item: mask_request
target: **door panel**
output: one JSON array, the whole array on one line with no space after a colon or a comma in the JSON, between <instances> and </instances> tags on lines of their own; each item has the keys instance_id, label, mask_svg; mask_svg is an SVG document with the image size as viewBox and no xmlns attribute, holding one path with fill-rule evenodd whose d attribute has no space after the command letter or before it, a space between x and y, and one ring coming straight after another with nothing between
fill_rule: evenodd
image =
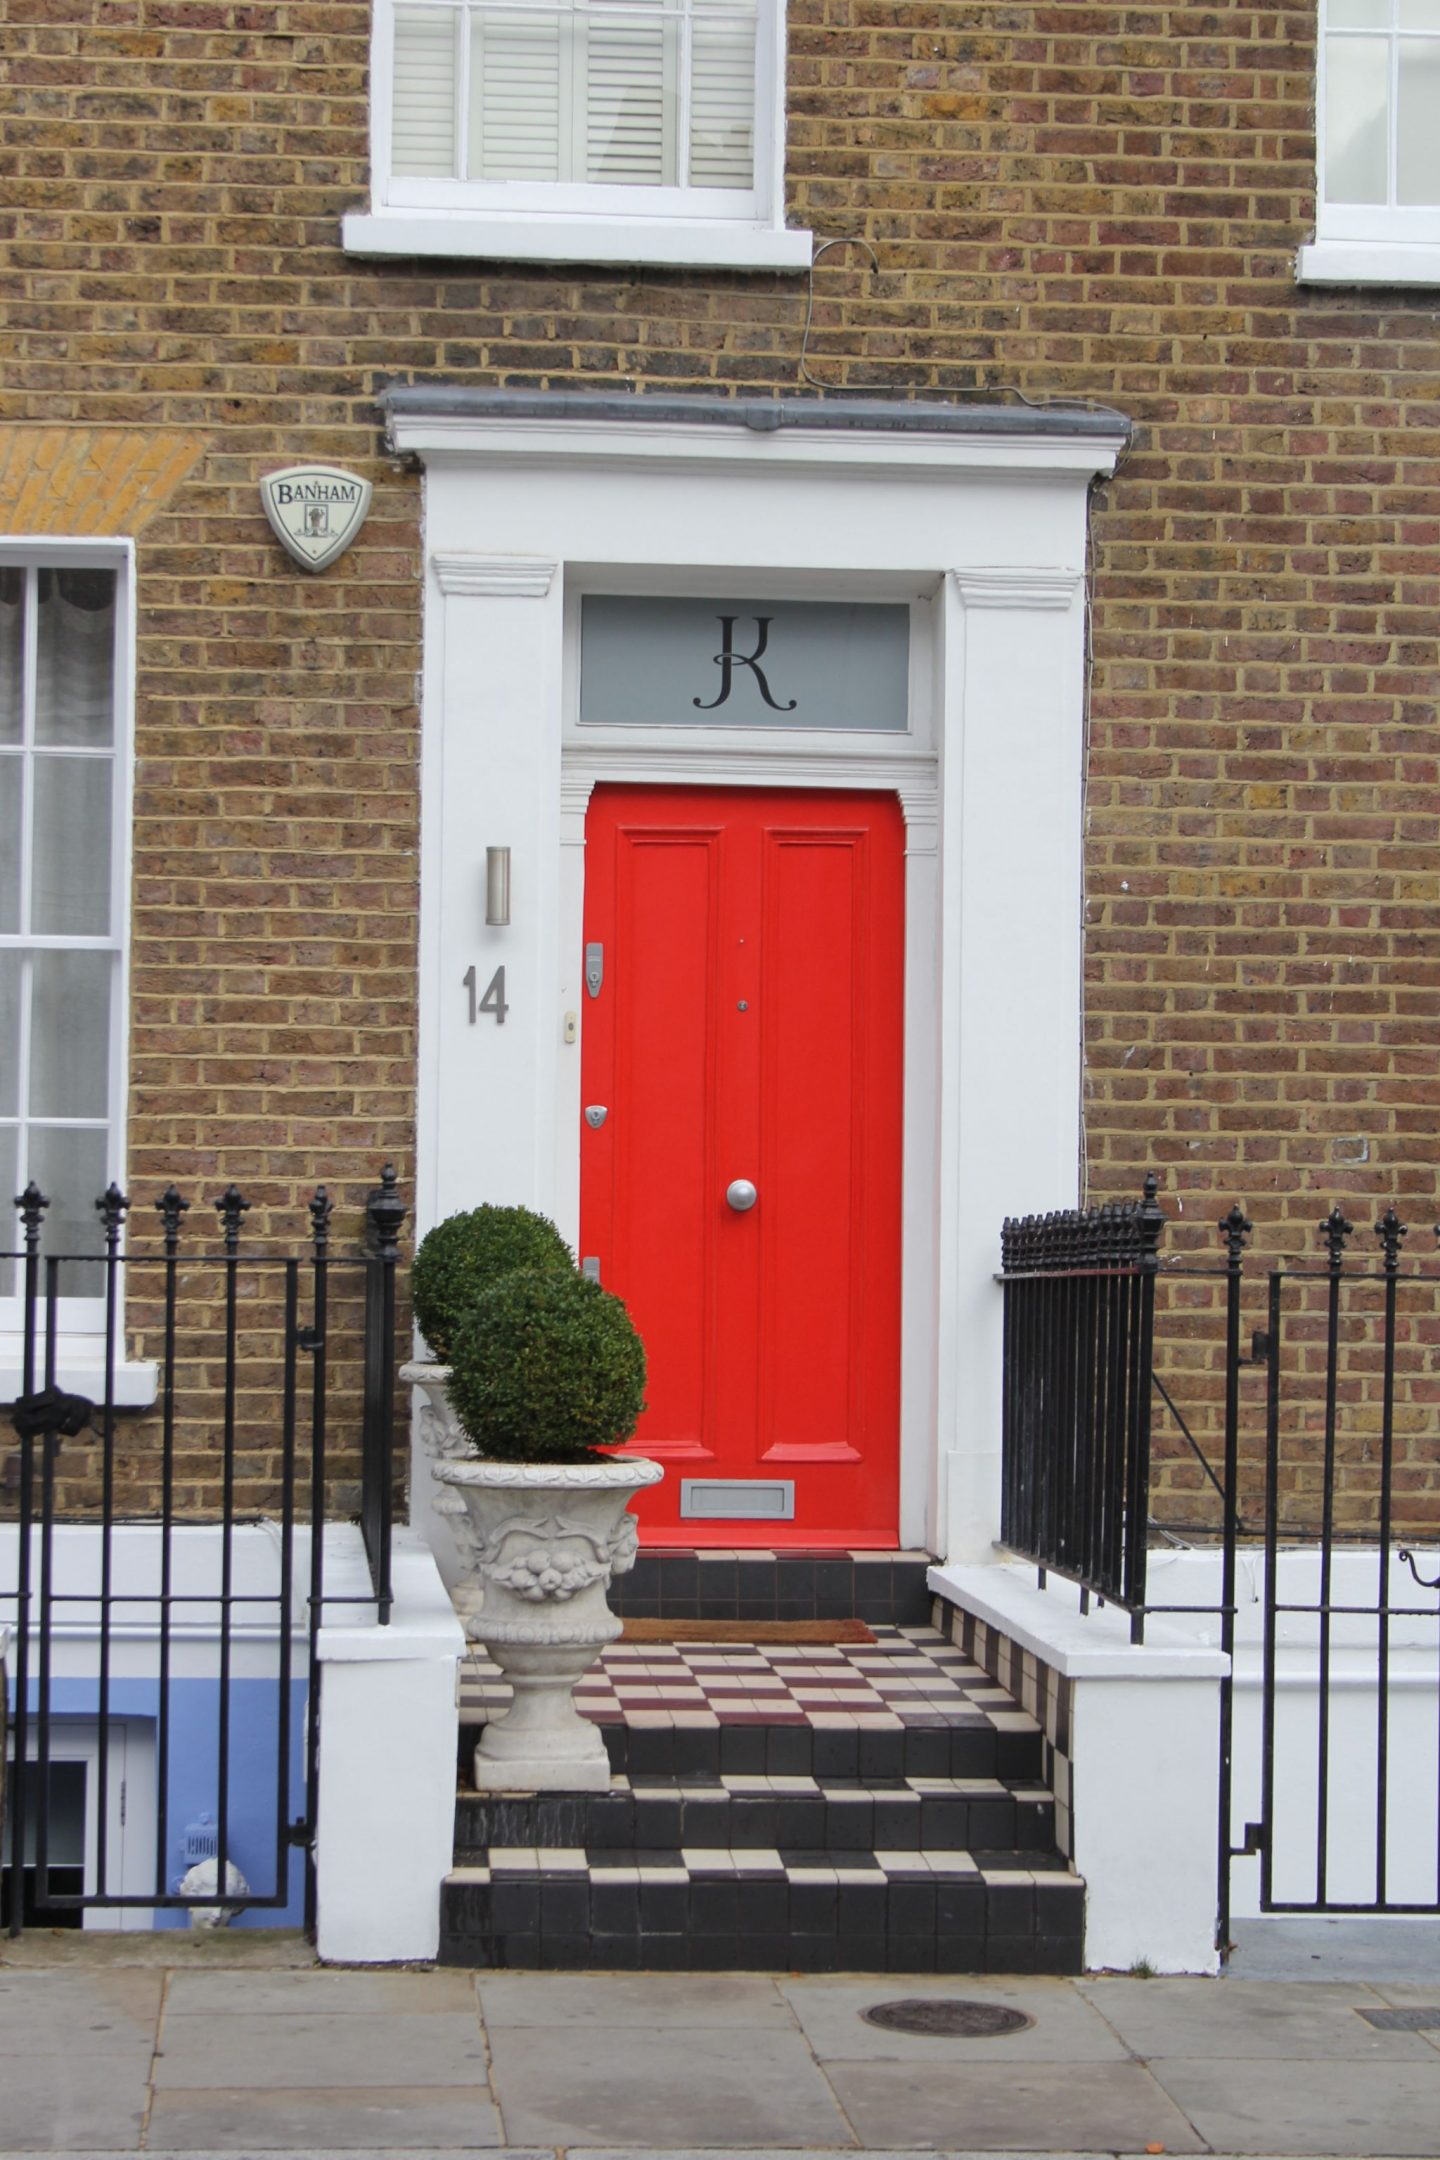
<instances>
[{"instance_id":1,"label":"door panel","mask_svg":"<svg viewBox=\"0 0 1440 2160\"><path fill-rule=\"evenodd\" d=\"M602 1281L626 1300L646 1345L650 1382L635 1448L666 1462L670 1476L638 1509L649 1540L694 1545L886 1545L897 1535L904 830L894 797L864 794L600 787L592 798L587 829L585 941L605 946L604 985L584 1010L583 1101L608 1111L598 1130L582 1123L582 1253L599 1261ZM789 1522L682 1518L681 1479L794 1480L795 1514ZM725 1202L732 1179L752 1180L760 1199L744 1213Z\"/></svg>"}]
</instances>

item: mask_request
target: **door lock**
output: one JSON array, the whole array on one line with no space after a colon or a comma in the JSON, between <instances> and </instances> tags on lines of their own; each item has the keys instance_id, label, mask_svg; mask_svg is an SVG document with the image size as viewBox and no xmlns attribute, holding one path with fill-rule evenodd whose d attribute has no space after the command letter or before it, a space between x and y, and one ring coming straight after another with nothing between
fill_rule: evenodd
<instances>
[{"instance_id":1,"label":"door lock","mask_svg":"<svg viewBox=\"0 0 1440 2160\"><path fill-rule=\"evenodd\" d=\"M584 1111L584 1115L587 1125L593 1130L599 1130L604 1124L608 1115L608 1110L606 1106L598 1105L586 1105Z\"/></svg>"},{"instance_id":2,"label":"door lock","mask_svg":"<svg viewBox=\"0 0 1440 2160\"><path fill-rule=\"evenodd\" d=\"M597 998L601 991L604 975L604 945L599 942L586 943L584 957L584 979L587 992L591 998Z\"/></svg>"}]
</instances>

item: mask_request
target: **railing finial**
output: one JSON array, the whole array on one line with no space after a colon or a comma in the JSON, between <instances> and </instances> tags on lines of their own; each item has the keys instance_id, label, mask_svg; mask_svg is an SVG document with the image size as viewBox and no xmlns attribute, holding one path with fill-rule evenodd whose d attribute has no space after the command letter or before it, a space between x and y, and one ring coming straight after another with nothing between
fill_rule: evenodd
<instances>
[{"instance_id":1,"label":"railing finial","mask_svg":"<svg viewBox=\"0 0 1440 2160\"><path fill-rule=\"evenodd\" d=\"M1343 1266L1347 1239L1353 1234L1354 1225L1345 1217L1337 1202L1332 1208L1328 1216L1318 1224L1318 1231L1327 1248L1327 1265L1332 1273L1338 1273Z\"/></svg>"},{"instance_id":2,"label":"railing finial","mask_svg":"<svg viewBox=\"0 0 1440 2160\"><path fill-rule=\"evenodd\" d=\"M1401 1221L1392 1203L1374 1227L1376 1236L1381 1240L1383 1263L1386 1273L1393 1274L1398 1268L1401 1241L1408 1235L1408 1226Z\"/></svg>"},{"instance_id":3,"label":"railing finial","mask_svg":"<svg viewBox=\"0 0 1440 2160\"><path fill-rule=\"evenodd\" d=\"M101 1217L108 1255L115 1257L123 1224L132 1203L113 1180L103 1195L95 1201L95 1206Z\"/></svg>"},{"instance_id":4,"label":"railing finial","mask_svg":"<svg viewBox=\"0 0 1440 2160\"><path fill-rule=\"evenodd\" d=\"M330 1219L335 1205L324 1184L319 1184L308 1206L312 1226L311 1233L315 1256L322 1259L328 1251Z\"/></svg>"},{"instance_id":5,"label":"railing finial","mask_svg":"<svg viewBox=\"0 0 1440 2160\"><path fill-rule=\"evenodd\" d=\"M398 1192L397 1174L393 1164L387 1163L382 1167L380 1187L373 1189L367 1197L366 1210L367 1227L372 1250L382 1259L393 1261L398 1255L400 1230L408 1211Z\"/></svg>"},{"instance_id":6,"label":"railing finial","mask_svg":"<svg viewBox=\"0 0 1440 2160\"><path fill-rule=\"evenodd\" d=\"M1245 1247L1245 1240L1253 1230L1253 1223L1245 1214L1238 1202L1232 1206L1227 1215L1221 1218L1218 1225L1226 1247L1227 1265L1234 1268L1240 1265Z\"/></svg>"},{"instance_id":7,"label":"railing finial","mask_svg":"<svg viewBox=\"0 0 1440 2160\"><path fill-rule=\"evenodd\" d=\"M172 1182L154 1205L162 1219L165 1253L168 1258L173 1258L177 1252L183 1214L189 1210L190 1205Z\"/></svg>"},{"instance_id":8,"label":"railing finial","mask_svg":"<svg viewBox=\"0 0 1440 2160\"><path fill-rule=\"evenodd\" d=\"M251 1204L245 1200L238 1186L232 1182L214 1205L223 1225L224 1242L227 1255L233 1255L237 1252L244 1213L249 1212Z\"/></svg>"},{"instance_id":9,"label":"railing finial","mask_svg":"<svg viewBox=\"0 0 1440 2160\"><path fill-rule=\"evenodd\" d=\"M19 1211L24 1230L24 1242L27 1255L32 1257L38 1254L41 1227L45 1212L50 1205L49 1199L42 1194L32 1177L22 1194L15 1196L15 1204Z\"/></svg>"}]
</instances>

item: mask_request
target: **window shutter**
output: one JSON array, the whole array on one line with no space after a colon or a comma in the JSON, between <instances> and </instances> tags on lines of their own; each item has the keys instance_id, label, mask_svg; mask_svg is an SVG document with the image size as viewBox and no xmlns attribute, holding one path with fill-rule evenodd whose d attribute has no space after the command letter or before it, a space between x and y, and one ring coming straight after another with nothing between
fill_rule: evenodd
<instances>
[{"instance_id":1,"label":"window shutter","mask_svg":"<svg viewBox=\"0 0 1440 2160\"><path fill-rule=\"evenodd\" d=\"M588 11L585 33L584 179L596 183L658 185L675 182L674 115L675 26L657 11L655 21L646 21L638 8L622 12L598 5Z\"/></svg>"},{"instance_id":2,"label":"window shutter","mask_svg":"<svg viewBox=\"0 0 1440 2160\"><path fill-rule=\"evenodd\" d=\"M696 187L746 189L754 185L754 121L756 66L756 15L748 0L698 0L692 31L691 132L689 182Z\"/></svg>"},{"instance_id":3,"label":"window shutter","mask_svg":"<svg viewBox=\"0 0 1440 2160\"><path fill-rule=\"evenodd\" d=\"M397 175L442 178L456 177L456 10L439 6L396 8L392 124L392 169Z\"/></svg>"},{"instance_id":4,"label":"window shutter","mask_svg":"<svg viewBox=\"0 0 1440 2160\"><path fill-rule=\"evenodd\" d=\"M470 178L491 181L556 181L570 177L561 153L566 56L561 37L568 41L569 27L558 14L483 10L472 17Z\"/></svg>"}]
</instances>

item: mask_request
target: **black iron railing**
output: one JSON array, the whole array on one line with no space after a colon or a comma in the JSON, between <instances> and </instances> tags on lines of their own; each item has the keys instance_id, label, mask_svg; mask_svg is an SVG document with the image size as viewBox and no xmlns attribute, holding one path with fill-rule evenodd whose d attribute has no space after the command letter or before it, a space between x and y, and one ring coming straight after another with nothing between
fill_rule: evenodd
<instances>
[{"instance_id":1,"label":"black iron railing","mask_svg":"<svg viewBox=\"0 0 1440 2160\"><path fill-rule=\"evenodd\" d=\"M1282 1264L1245 1276L1251 1222L1238 1204L1218 1222L1220 1254L1162 1263L1163 1216L1153 1176L1139 1202L1009 1220L1003 1225L1003 1541L1019 1554L1079 1584L1081 1612L1102 1601L1128 1613L1132 1640L1142 1642L1147 1615L1213 1613L1222 1650L1234 1661L1239 1552L1263 1554L1259 1819L1233 1827L1233 1681L1222 1682L1220 1709L1219 1941L1227 1940L1230 1862L1258 1857L1264 1911L1432 1913L1440 1909L1440 1774L1432 1748L1409 1812L1429 1821L1433 1890L1397 1890L1392 1862L1393 1643L1440 1628L1440 1572L1416 1551L1440 1540L1429 1481L1440 1443L1435 1376L1440 1324L1440 1275L1401 1262L1407 1228L1392 1206L1374 1224L1380 1267L1353 1266L1353 1224L1338 1205L1318 1224L1322 1266ZM1161 1604L1148 1595L1147 1558L1157 1533L1178 1544L1177 1528L1219 1550L1219 1597L1212 1603ZM1300 1644L1315 1660L1315 1731L1300 1752L1276 1740L1281 1652ZM1369 1742L1335 1738L1343 1658L1353 1684L1356 1641L1373 1651L1376 1711ZM1198 1522L1158 1524L1152 1511L1160 1448L1193 1469L1209 1512ZM1370 1795L1369 1890L1337 1890L1332 1800L1343 1785L1350 1817L1343 1857L1353 1884L1357 1791ZM1311 1808L1300 1793L1314 1792L1309 1859L1277 1869L1276 1822L1302 1820ZM1286 1558L1299 1548L1314 1560L1286 1574ZM1199 1400L1192 1417L1178 1398L1187 1383ZM1370 1591L1356 1591L1358 1550ZM1152 1429L1152 1403L1169 1422Z\"/></svg>"},{"instance_id":2,"label":"black iron railing","mask_svg":"<svg viewBox=\"0 0 1440 2160\"><path fill-rule=\"evenodd\" d=\"M1164 1219L1151 1176L1142 1202L1010 1219L1002 1227L1004 1314L1002 1539L1014 1550L1079 1581L1086 1600L1092 1591L1131 1612L1138 1636L1145 1602L1155 1278Z\"/></svg>"},{"instance_id":3,"label":"black iron railing","mask_svg":"<svg viewBox=\"0 0 1440 2160\"><path fill-rule=\"evenodd\" d=\"M20 1932L26 1907L59 1916L85 1908L226 1906L237 1789L247 1785L247 1906L280 1910L293 1903L292 1850L305 1851L305 1916L313 1923L313 1869L309 1864L318 1793L319 1628L326 1606L372 1603L380 1623L390 1619L397 1241L405 1213L390 1166L367 1201L361 1250L331 1252L332 1203L322 1186L310 1204L307 1250L286 1253L244 1235L251 1204L233 1184L214 1203L219 1245L200 1228L205 1218L172 1184L155 1203L159 1236L152 1247L125 1236L132 1203L113 1186L98 1202L103 1249L70 1254L44 1250L47 1200L32 1183L20 1198L21 1247L0 1255L0 1282L20 1299L20 1389L8 1416L17 1440L0 1483L0 1620L14 1628L9 1677L13 1685L5 1892L11 1933ZM121 1879L110 1854L112 1729L137 1718L153 1746L156 1810L152 1869L140 1880L130 1860ZM95 1732L92 1859L82 1885L52 1858L55 1737L80 1715ZM372 1586L368 1600L330 1591L325 1578L325 1523L359 1518ZM215 1862L214 1889L178 1888L176 1792L206 1796L193 1846ZM127 1341L157 1367L154 1403L126 1403ZM273 1772L269 1833L256 1830L254 1784L257 1755ZM238 1541L260 1527L272 1564L246 1570ZM69 1296L81 1296L101 1327L77 1336ZM203 1691L205 1738L195 1734L196 1685Z\"/></svg>"}]
</instances>

